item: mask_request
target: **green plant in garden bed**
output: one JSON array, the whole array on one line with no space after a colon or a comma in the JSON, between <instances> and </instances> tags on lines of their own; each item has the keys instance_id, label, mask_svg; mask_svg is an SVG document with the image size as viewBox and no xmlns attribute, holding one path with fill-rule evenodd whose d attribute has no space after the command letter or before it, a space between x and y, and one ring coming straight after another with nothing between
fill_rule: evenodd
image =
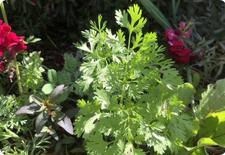
<instances>
[{"instance_id":1,"label":"green plant in garden bed","mask_svg":"<svg viewBox=\"0 0 225 155\"><path fill-rule=\"evenodd\" d=\"M141 31L147 21L142 16L142 12L138 5L134 5L126 11L116 10L116 21L120 28L114 35L106 26L106 22L102 22L102 18L100 15L97 23L91 21L91 29L82 32L87 41L78 45L78 48L84 51L84 61L81 65L81 78L77 83L89 97L89 101L81 100L77 103L81 109L74 124L76 135L84 137L86 144L86 149L89 154L139 154L154 153L161 154L178 153L181 148L189 138L194 136L197 129L195 119L192 115L186 108L187 105L191 100L194 90L191 84L186 83L184 84L181 78L173 67L173 63L170 59L166 59L163 53L165 48L158 45L156 33L151 32L145 34Z\"/></svg>"},{"instance_id":2,"label":"green plant in garden bed","mask_svg":"<svg viewBox=\"0 0 225 155\"><path fill-rule=\"evenodd\" d=\"M144 33L143 29L147 20L142 16L142 12L138 5L133 5L127 10L116 10L116 23L120 28L115 32L107 28L106 22L101 21L103 16L99 16L97 22L90 21L91 29L81 32L86 40L76 45L84 54L82 63L70 54L64 54L64 66L62 70L46 69L42 64L43 60L40 56L40 52L23 53L13 46L17 45L25 49L26 45L22 37L12 32L10 26L5 23L0 23L0 34L7 30L6 37L0 46L6 47L0 53L1 84L3 85L0 97L0 151L7 155L39 155L51 152L55 154L84 154L82 142L73 135L74 129L76 135L84 139L85 147L88 154L105 155L117 154L126 155L156 154L177 155L205 155L221 151L225 148L225 80L219 80L214 84L210 84L199 99L194 98L195 88L189 83L185 83L174 67L174 62L165 56L165 49L157 43L158 39L156 33L152 32ZM175 37L189 34L185 31L174 37L176 42L180 40ZM74 101L83 96L77 103L79 109L70 101ZM170 39L171 31L167 41L174 41L174 38ZM181 27L187 28L183 22L177 30ZM46 71L46 82L42 75ZM16 42L3 42L8 39ZM19 117L15 114L26 114ZM9 75L10 82L6 82ZM74 123L70 119L75 117ZM174 4L174 8L179 7Z\"/></svg>"}]
</instances>

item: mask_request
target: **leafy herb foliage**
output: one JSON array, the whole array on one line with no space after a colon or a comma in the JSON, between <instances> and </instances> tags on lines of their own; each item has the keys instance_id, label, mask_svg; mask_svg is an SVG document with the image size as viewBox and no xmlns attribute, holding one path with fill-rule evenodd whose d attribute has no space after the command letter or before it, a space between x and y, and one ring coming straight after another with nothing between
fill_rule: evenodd
<instances>
[{"instance_id":1,"label":"leafy herb foliage","mask_svg":"<svg viewBox=\"0 0 225 155\"><path fill-rule=\"evenodd\" d=\"M144 154L150 151L159 154L163 154L167 152L176 153L187 140L194 135L195 126L194 119L188 112L185 112L186 105L190 102L194 90L191 84L184 83L178 73L173 67L173 62L164 56L164 48L158 45L156 33L150 32L145 34L141 31L147 21L142 16L142 12L137 4L131 7L126 11L116 10L116 21L120 28L115 34L106 27L106 23L102 21L102 17L99 15L97 23L91 21L91 29L82 32L87 41L76 46L84 52L84 61L80 66L81 77L77 82L80 89L85 95L89 96L89 101L80 100L77 105L81 108L75 123L75 131L78 136L82 136L85 140L86 144L86 149L89 154L94 154L98 155L105 154Z\"/></svg>"},{"instance_id":2,"label":"leafy herb foliage","mask_svg":"<svg viewBox=\"0 0 225 155\"><path fill-rule=\"evenodd\" d=\"M27 92L30 89L34 91L41 87L44 81L42 75L43 71L44 73L44 69L42 66L43 58L40 57L40 52L31 52L33 53L29 53L26 57L25 55L24 58L21 64L21 79L23 87L23 90L24 88Z\"/></svg>"}]
</instances>

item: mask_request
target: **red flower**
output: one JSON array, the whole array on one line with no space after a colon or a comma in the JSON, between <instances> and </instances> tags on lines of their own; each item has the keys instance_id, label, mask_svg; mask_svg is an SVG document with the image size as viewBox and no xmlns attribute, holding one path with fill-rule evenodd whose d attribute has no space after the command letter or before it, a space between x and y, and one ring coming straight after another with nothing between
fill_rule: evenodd
<instances>
[{"instance_id":1,"label":"red flower","mask_svg":"<svg viewBox=\"0 0 225 155\"><path fill-rule=\"evenodd\" d=\"M190 38L191 36L192 31L188 28L188 26L185 22L181 22L179 23L179 27L178 29L174 29L170 28L165 31L165 36L167 41L169 45L169 53L174 60L178 63L182 63L185 64L189 63L192 57L192 53L191 49L187 48L185 42L182 40L185 38Z\"/></svg>"},{"instance_id":2,"label":"red flower","mask_svg":"<svg viewBox=\"0 0 225 155\"><path fill-rule=\"evenodd\" d=\"M169 49L169 54L173 57L171 58L175 58L173 59L178 63L186 64L190 62L190 59L192 52L190 49L179 46L171 46Z\"/></svg>"},{"instance_id":3,"label":"red flower","mask_svg":"<svg viewBox=\"0 0 225 155\"><path fill-rule=\"evenodd\" d=\"M25 44L24 38L23 36L19 36L15 33L11 31L11 26L6 23L2 23L4 22L1 20L0 21L0 60L0 72L4 71L5 69L5 60L10 57L7 57L3 57L5 56L5 52L8 52L9 54L9 56L13 58L15 57L17 53L24 51L27 49L26 42Z\"/></svg>"},{"instance_id":4,"label":"red flower","mask_svg":"<svg viewBox=\"0 0 225 155\"><path fill-rule=\"evenodd\" d=\"M6 50L7 48L7 50L12 57L14 57L16 54L17 53L25 50L26 48L27 50L27 46L26 46L24 41L24 37L20 36L17 36L16 33L12 32L9 32L5 39L4 43L2 45Z\"/></svg>"},{"instance_id":5,"label":"red flower","mask_svg":"<svg viewBox=\"0 0 225 155\"><path fill-rule=\"evenodd\" d=\"M4 51L1 51L0 49L0 57L1 59L4 55Z\"/></svg>"},{"instance_id":6,"label":"red flower","mask_svg":"<svg viewBox=\"0 0 225 155\"><path fill-rule=\"evenodd\" d=\"M11 28L9 24L3 23L0 19L0 49L4 51L4 52L8 51L11 57L15 57L16 53L18 53L27 49L27 47L24 41L24 37L22 36L18 36L16 33L12 32L11 33Z\"/></svg>"},{"instance_id":7,"label":"red flower","mask_svg":"<svg viewBox=\"0 0 225 155\"><path fill-rule=\"evenodd\" d=\"M170 46L181 47L183 48L185 45L185 43L181 40L171 40L173 41L168 41L168 43Z\"/></svg>"}]
</instances>

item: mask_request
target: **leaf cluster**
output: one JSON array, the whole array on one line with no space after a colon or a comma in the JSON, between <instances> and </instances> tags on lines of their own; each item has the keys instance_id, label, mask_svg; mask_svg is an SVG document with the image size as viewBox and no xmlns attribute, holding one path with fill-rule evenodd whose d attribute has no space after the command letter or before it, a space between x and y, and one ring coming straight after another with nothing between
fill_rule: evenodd
<instances>
[{"instance_id":1,"label":"leaf cluster","mask_svg":"<svg viewBox=\"0 0 225 155\"><path fill-rule=\"evenodd\" d=\"M17 115L22 114L27 114L32 115L36 114L35 123L36 133L40 134L41 133L46 133L46 132L58 139L58 135L57 137L56 132L53 128L53 124L56 124L63 128L67 133L73 134L73 128L72 123L70 119L66 114L62 112L62 107L58 104L66 100L68 95L68 88L63 85L59 85L53 90L47 99L41 99L33 95L31 95L29 100L30 104L20 107L16 112Z\"/></svg>"},{"instance_id":2,"label":"leaf cluster","mask_svg":"<svg viewBox=\"0 0 225 155\"><path fill-rule=\"evenodd\" d=\"M84 52L84 61L80 66L81 77L77 82L80 89L89 97L89 101L81 100L77 103L81 109L75 122L76 127L75 131L78 136L85 138L87 153L96 155L105 154L146 154L149 150L158 154L163 154L169 151L175 153L179 150L181 145L185 143L189 138L195 135L194 131L196 127L194 122L194 118L185 111L186 105L190 102L194 89L191 84L186 83L184 84L176 69L173 68L173 62L169 59L165 58L163 47L158 45L156 33L150 32L145 34L141 31L147 21L142 16L142 11L138 5L133 5L126 11L116 10L116 21L120 28L115 34L106 27L106 23L102 21L102 17L99 15L97 23L91 21L91 29L82 32L87 41L83 43L78 44L77 48ZM180 123L184 124L182 126L178 125Z\"/></svg>"},{"instance_id":3,"label":"leaf cluster","mask_svg":"<svg viewBox=\"0 0 225 155\"><path fill-rule=\"evenodd\" d=\"M45 71L42 65L43 60L44 59L40 57L40 52L33 52L26 55L24 55L23 59L20 66L21 74L21 76L22 86L25 91L26 92L31 91L29 90L35 91L39 89L42 85L44 81L42 74Z\"/></svg>"}]
</instances>

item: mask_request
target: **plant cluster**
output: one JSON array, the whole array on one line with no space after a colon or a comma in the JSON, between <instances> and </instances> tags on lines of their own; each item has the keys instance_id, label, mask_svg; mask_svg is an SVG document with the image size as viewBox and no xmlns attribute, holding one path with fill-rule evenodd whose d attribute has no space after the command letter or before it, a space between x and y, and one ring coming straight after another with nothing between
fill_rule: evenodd
<instances>
[{"instance_id":1,"label":"plant cluster","mask_svg":"<svg viewBox=\"0 0 225 155\"><path fill-rule=\"evenodd\" d=\"M78 58L70 54L64 54L64 66L59 70L52 69L44 66L40 52L24 52L27 48L24 38L11 31L11 26L7 23L7 18L2 0L0 4L5 23L0 22L0 53L2 58L1 62L7 65L7 69L0 73L1 82L0 93L0 154L9 155L42 155L53 154L68 155L79 154L102 155L142 155L146 154L171 155L206 155L216 153L224 154L225 144L225 79L218 80L213 84L209 84L201 94L196 83L196 77L193 70L197 62L193 58L196 48L191 44L196 35L195 28L184 22L180 22L179 26L172 27L169 21L150 0L141 0L141 2L165 29L165 34L162 38L169 44L168 55L165 48L159 44L160 36L153 32L145 32L144 28L148 20L143 17L141 8L136 4L125 10L116 10L115 15L116 21L111 29L107 26L112 24L104 22L100 14L96 22L90 20L90 29L81 32L85 40L75 44L82 57ZM172 0L174 21L180 18L175 16L179 11L180 1ZM25 1L35 6L39 6L43 2L37 1ZM187 77L182 77L179 71L187 69ZM62 0L54 3L64 3ZM168 57L174 58L175 62ZM117 25L118 29L113 26Z\"/></svg>"},{"instance_id":2,"label":"plant cluster","mask_svg":"<svg viewBox=\"0 0 225 155\"><path fill-rule=\"evenodd\" d=\"M102 23L100 15L97 23L91 22L91 29L83 32L84 36L88 41L77 47L85 52L84 61L81 65L81 80L78 84L84 87L85 91L90 92L91 100L87 101L81 100L77 103L81 109L75 122L77 134L85 139L88 153L93 154L144 154L144 149L151 150L152 147L155 153L164 154L169 147L172 152L178 152L179 145L183 144L188 138L194 130L194 119L189 114L184 112L185 107L189 102L193 89L191 85L187 84L182 84L182 79L178 75L177 71L172 67L172 61L165 58L163 54L164 49L157 44L157 38L156 33L149 33L143 34L142 29L146 23L146 19L142 17L142 12L138 5L134 5L126 11L116 10L116 21L121 28L114 35L110 30L106 28L106 23ZM176 124L184 120L190 126L183 126L183 128L177 128ZM174 130L182 133L175 138ZM128 33L128 37L126 37L126 31L122 31L123 27ZM190 94L185 96L186 100L182 99L184 94ZM180 117L177 116L183 113Z\"/></svg>"}]
</instances>

